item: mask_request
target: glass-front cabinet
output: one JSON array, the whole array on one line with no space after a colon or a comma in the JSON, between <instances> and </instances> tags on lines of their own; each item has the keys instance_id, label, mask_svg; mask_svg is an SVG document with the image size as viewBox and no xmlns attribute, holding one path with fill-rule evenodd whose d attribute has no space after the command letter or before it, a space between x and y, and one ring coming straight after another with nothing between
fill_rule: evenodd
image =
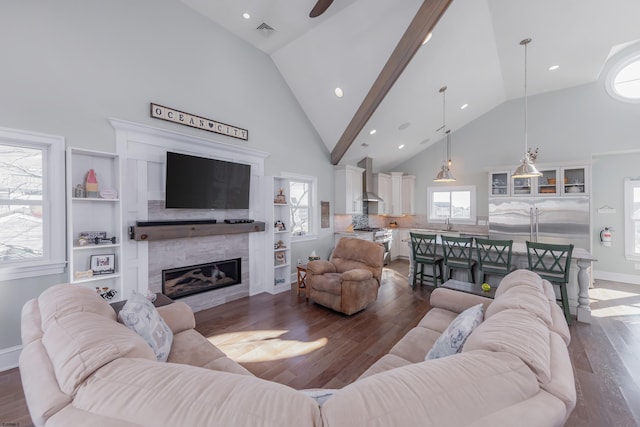
<instances>
[{"instance_id":1,"label":"glass-front cabinet","mask_svg":"<svg viewBox=\"0 0 640 427\"><path fill-rule=\"evenodd\" d=\"M558 186L558 174L559 170L556 168L552 169L539 170L543 176L538 177L536 183L535 191L536 191L535 195L548 196L559 195L560 193Z\"/></svg>"},{"instance_id":2,"label":"glass-front cabinet","mask_svg":"<svg viewBox=\"0 0 640 427\"><path fill-rule=\"evenodd\" d=\"M497 172L491 172L489 175L489 184L490 192L491 196L499 197L500 196L509 196L511 192L510 189L510 172L501 171Z\"/></svg>"},{"instance_id":3,"label":"glass-front cabinet","mask_svg":"<svg viewBox=\"0 0 640 427\"><path fill-rule=\"evenodd\" d=\"M562 168L562 193L567 195L574 194L588 194L589 190L588 181L589 183L588 168L583 166L584 167L568 167Z\"/></svg>"},{"instance_id":4,"label":"glass-front cabinet","mask_svg":"<svg viewBox=\"0 0 640 427\"><path fill-rule=\"evenodd\" d=\"M544 197L553 196L562 196L581 195L589 193L589 166L572 166L570 167L539 167L538 170L543 174L539 177L535 178L513 178L510 171L494 171L489 173L489 197L525 196L540 196Z\"/></svg>"}]
</instances>

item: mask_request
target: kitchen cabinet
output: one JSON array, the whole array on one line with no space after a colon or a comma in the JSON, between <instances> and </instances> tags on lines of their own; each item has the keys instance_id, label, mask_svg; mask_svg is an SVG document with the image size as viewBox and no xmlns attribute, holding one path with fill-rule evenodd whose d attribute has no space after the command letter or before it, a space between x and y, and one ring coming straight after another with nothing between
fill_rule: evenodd
<instances>
[{"instance_id":1,"label":"kitchen cabinet","mask_svg":"<svg viewBox=\"0 0 640 427\"><path fill-rule=\"evenodd\" d=\"M399 258L406 259L410 258L410 229L393 229L392 232L391 259L394 260Z\"/></svg>"},{"instance_id":2,"label":"kitchen cabinet","mask_svg":"<svg viewBox=\"0 0 640 427\"><path fill-rule=\"evenodd\" d=\"M510 171L493 171L489 173L489 197L499 197L522 196L539 196L548 197L570 195L584 195L589 193L589 166L566 167L555 166L551 167L539 167L538 169L543 175L536 178L513 178Z\"/></svg>"},{"instance_id":3,"label":"kitchen cabinet","mask_svg":"<svg viewBox=\"0 0 640 427\"><path fill-rule=\"evenodd\" d=\"M380 215L388 215L391 213L392 199L392 194L391 175L383 173L373 174L373 192L377 194L384 202L370 203L369 206L369 214Z\"/></svg>"},{"instance_id":4,"label":"kitchen cabinet","mask_svg":"<svg viewBox=\"0 0 640 427\"><path fill-rule=\"evenodd\" d=\"M416 177L412 175L402 175L402 214L407 215L414 215L415 181Z\"/></svg>"},{"instance_id":5,"label":"kitchen cabinet","mask_svg":"<svg viewBox=\"0 0 640 427\"><path fill-rule=\"evenodd\" d=\"M363 201L362 197L363 191L363 175L364 169L355 166L347 165L335 167L335 185L334 189L335 209L335 214L344 214L361 215L363 212Z\"/></svg>"}]
</instances>

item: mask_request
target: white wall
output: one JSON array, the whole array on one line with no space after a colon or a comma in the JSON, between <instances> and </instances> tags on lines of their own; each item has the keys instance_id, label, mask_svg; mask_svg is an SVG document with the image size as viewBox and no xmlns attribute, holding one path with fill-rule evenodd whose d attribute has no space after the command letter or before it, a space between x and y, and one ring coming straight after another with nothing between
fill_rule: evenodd
<instances>
[{"instance_id":1,"label":"white wall","mask_svg":"<svg viewBox=\"0 0 640 427\"><path fill-rule=\"evenodd\" d=\"M115 151L115 135L106 118L113 117L270 152L271 156L265 160L265 174L277 175L284 171L318 176L320 200L333 200L333 169L329 161L329 154L269 57L174 0L111 0L107 2L62 0L53 2L24 0L17 2L4 2L0 16L0 50L2 57L0 72L0 126L66 136L67 145L106 151ZM66 276L49 277L0 283L0 350L20 345L20 310L25 301L36 296L53 284L66 281ZM249 142L243 141L150 118L149 108L150 101L249 129ZM327 251L333 242L332 229L323 229L313 247ZM293 259L306 256L307 248L299 250L293 246Z\"/></svg>"},{"instance_id":2,"label":"white wall","mask_svg":"<svg viewBox=\"0 0 640 427\"><path fill-rule=\"evenodd\" d=\"M595 153L635 150L640 149L640 104L625 103L613 100L606 92L602 81L595 83L529 97L528 133L529 147L540 147L537 164L554 164L590 162ZM492 169L514 170L524 150L524 123L523 100L517 99L505 103L460 129L452 133L453 174L457 178L456 185L477 185L478 216L488 216L488 185L487 172ZM611 218L613 224L623 223L622 177L629 176L635 166L635 176L640 173L637 161L626 168L621 168L616 156L598 156L593 168L592 179L593 184L592 205L594 210L604 204L618 207L617 215ZM442 157L442 142L438 142L396 169L416 175L416 214L426 214L426 197L427 187L436 185L432 181L438 170ZM592 214L594 239L592 246L600 262L594 263L594 270L614 272L638 278L638 271L633 269L633 264L624 259L622 250L614 250L605 254L600 250L597 238L602 219ZM622 227L618 227L617 239L622 245ZM607 185L599 185L606 179Z\"/></svg>"}]
</instances>

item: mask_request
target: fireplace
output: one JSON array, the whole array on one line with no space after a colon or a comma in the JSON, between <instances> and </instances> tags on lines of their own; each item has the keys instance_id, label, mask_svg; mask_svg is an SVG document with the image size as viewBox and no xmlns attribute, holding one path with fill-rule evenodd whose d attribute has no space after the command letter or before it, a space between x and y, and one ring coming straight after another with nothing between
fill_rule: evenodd
<instances>
[{"instance_id":1,"label":"fireplace","mask_svg":"<svg viewBox=\"0 0 640 427\"><path fill-rule=\"evenodd\" d=\"M241 258L232 259L170 269L162 270L162 293L172 299L176 299L195 294L222 288L234 285L241 283Z\"/></svg>"}]
</instances>

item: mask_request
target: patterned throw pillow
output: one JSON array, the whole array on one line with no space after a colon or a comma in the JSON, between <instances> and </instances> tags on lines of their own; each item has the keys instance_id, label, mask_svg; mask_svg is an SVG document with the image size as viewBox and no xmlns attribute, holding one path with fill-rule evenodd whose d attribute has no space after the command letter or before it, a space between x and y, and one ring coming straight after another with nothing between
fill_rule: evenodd
<instances>
[{"instance_id":1,"label":"patterned throw pillow","mask_svg":"<svg viewBox=\"0 0 640 427\"><path fill-rule=\"evenodd\" d=\"M165 362L168 358L173 339L173 335L170 329L151 302L145 296L133 290L131 296L117 316L119 321L142 337L147 342L154 352L158 361Z\"/></svg>"},{"instance_id":2,"label":"patterned throw pillow","mask_svg":"<svg viewBox=\"0 0 640 427\"><path fill-rule=\"evenodd\" d=\"M471 333L483 320L483 305L479 304L469 308L458 315L436 341L433 346L427 354L425 360L435 359L459 353L465 341Z\"/></svg>"}]
</instances>

